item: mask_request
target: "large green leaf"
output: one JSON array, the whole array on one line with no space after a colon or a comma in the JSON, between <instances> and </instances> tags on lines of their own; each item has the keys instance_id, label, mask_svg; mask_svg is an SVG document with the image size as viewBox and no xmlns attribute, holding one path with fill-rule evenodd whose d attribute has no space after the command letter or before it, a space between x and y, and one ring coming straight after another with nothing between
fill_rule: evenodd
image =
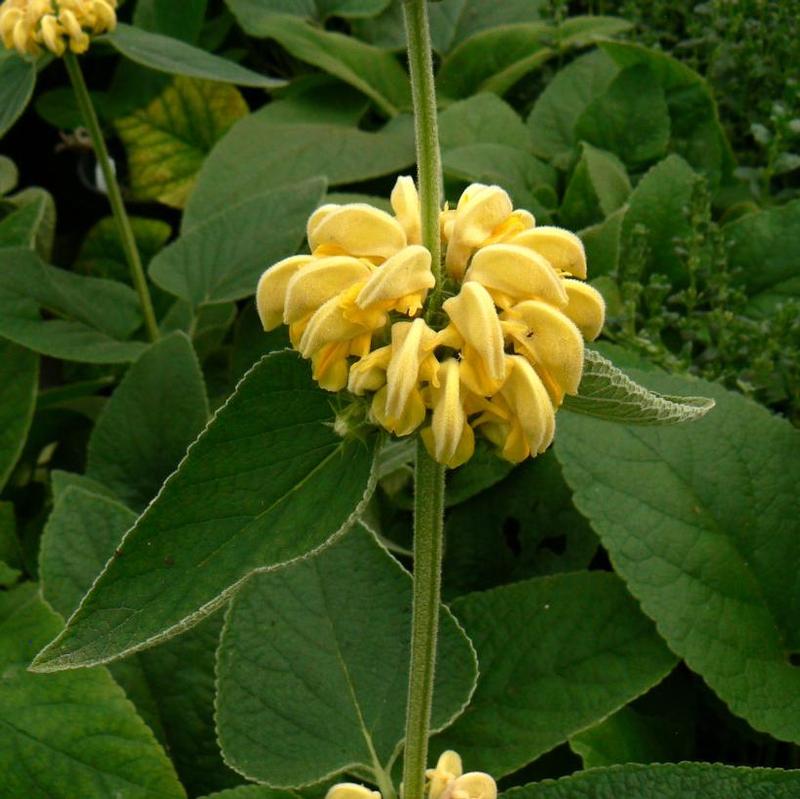
<instances>
[{"instance_id":1,"label":"large green leaf","mask_svg":"<svg viewBox=\"0 0 800 799\"><path fill-rule=\"evenodd\" d=\"M645 260L644 267L647 274L658 273L666 275L675 286L685 284L687 279L685 259L681 252L680 241L687 241L693 234L690 217L693 196L701 178L680 156L671 155L650 169L642 178L630 196L627 211L622 222L621 237L624 254L627 249L640 247L644 250ZM630 275L630 279L639 280L642 275Z\"/></svg>"},{"instance_id":2,"label":"large green leaf","mask_svg":"<svg viewBox=\"0 0 800 799\"><path fill-rule=\"evenodd\" d=\"M784 740L800 741L800 671L789 660L800 648L796 619L800 610L800 594L795 590L800 543L797 533L796 495L800 472L800 434L790 424L740 396L709 383L640 372L637 379L661 392L701 392L717 400L715 411L695 423L666 430L621 426L565 413L555 447L575 496L576 505L589 519L608 550L613 564L671 647L739 715L757 729Z\"/></svg>"},{"instance_id":3,"label":"large green leaf","mask_svg":"<svg viewBox=\"0 0 800 799\"><path fill-rule=\"evenodd\" d=\"M620 71L602 94L593 99L577 120L574 133L577 139L587 141L599 148L612 152L633 168L653 161L665 155L670 136L670 118L664 92L658 83L652 70L645 64L637 64Z\"/></svg>"},{"instance_id":4,"label":"large green leaf","mask_svg":"<svg viewBox=\"0 0 800 799\"><path fill-rule=\"evenodd\" d=\"M206 619L191 630L150 650L113 663L110 668L114 677L168 750L185 785L193 793L230 786L236 782L234 775L223 764L217 743L213 720L214 660L222 619L217 615ZM48 603L65 618L72 613L116 549L124 534L135 521L137 515L114 500L92 493L77 485L59 491L43 534L40 555L40 570L43 594Z\"/></svg>"},{"instance_id":5,"label":"large green leaf","mask_svg":"<svg viewBox=\"0 0 800 799\"><path fill-rule=\"evenodd\" d=\"M174 333L152 344L131 367L104 407L93 429L88 448L87 476L107 486L129 507L140 510L153 498L166 478L184 455L188 446L205 426L208 416L208 405L200 366L189 339L183 333Z\"/></svg>"},{"instance_id":6,"label":"large green leaf","mask_svg":"<svg viewBox=\"0 0 800 799\"><path fill-rule=\"evenodd\" d=\"M145 107L128 116L115 121L115 127L126 148L130 173L130 186L134 199L156 200L179 208L183 207L207 154L235 121L247 115L247 105L236 87L184 77L175 77L163 91Z\"/></svg>"},{"instance_id":7,"label":"large green leaf","mask_svg":"<svg viewBox=\"0 0 800 799\"><path fill-rule=\"evenodd\" d=\"M355 19L375 16L384 10L392 0L224 0L245 30L250 31L251 27L258 27L267 14L290 14L304 19L324 21L331 16Z\"/></svg>"},{"instance_id":8,"label":"large green leaf","mask_svg":"<svg viewBox=\"0 0 800 799\"><path fill-rule=\"evenodd\" d=\"M531 784L505 792L502 799L623 799L729 799L794 799L800 791L800 772L763 769L753 769L701 763L683 763L646 766L628 765L604 769L596 769L557 780Z\"/></svg>"},{"instance_id":9,"label":"large green leaf","mask_svg":"<svg viewBox=\"0 0 800 799\"><path fill-rule=\"evenodd\" d=\"M625 203L631 191L631 185L624 165L612 154L583 143L580 158L572 174L564 195L560 211L562 224L571 229L578 229L602 222ZM590 275L594 277L596 273L590 262Z\"/></svg>"},{"instance_id":10,"label":"large green leaf","mask_svg":"<svg viewBox=\"0 0 800 799\"><path fill-rule=\"evenodd\" d=\"M269 570L319 548L338 532L347 527L371 489L372 448L365 441L340 437L334 429L330 394L318 388L311 378L309 366L292 352L282 352L265 357L249 373L190 450L181 465L121 543L121 555L111 561L61 635L36 659L39 670L57 670L106 662L171 637L219 607L254 570Z\"/></svg>"},{"instance_id":11,"label":"large green leaf","mask_svg":"<svg viewBox=\"0 0 800 799\"><path fill-rule=\"evenodd\" d=\"M217 719L221 745L227 761L249 778L284 787L310 784L358 765L368 769L377 764L386 766L403 738L407 696L411 614L411 580L403 568L362 527L356 527L338 542L317 555L271 574L253 576L233 601L223 634L218 657ZM471 644L446 610L441 620L432 723L435 730L447 725L465 707L474 687L478 667Z\"/></svg>"},{"instance_id":12,"label":"large green leaf","mask_svg":"<svg viewBox=\"0 0 800 799\"><path fill-rule=\"evenodd\" d=\"M715 404L713 399L694 396L671 396L652 391L637 383L597 352L587 349L585 353L583 374L577 395L565 397L564 410L612 421L640 425L671 425L699 419L713 409Z\"/></svg>"},{"instance_id":13,"label":"large green leaf","mask_svg":"<svg viewBox=\"0 0 800 799\"><path fill-rule=\"evenodd\" d=\"M120 23L113 32L102 37L102 41L107 41L124 56L145 67L170 74L253 87L270 88L284 85L285 81L256 73L228 60L199 49L179 40Z\"/></svg>"},{"instance_id":14,"label":"large green leaf","mask_svg":"<svg viewBox=\"0 0 800 799\"><path fill-rule=\"evenodd\" d=\"M378 107L390 115L410 109L411 99L408 75L402 68L394 55L352 37L311 26L296 16L275 13L266 9L257 14L250 3L248 13L239 17L239 21L250 35L274 39L293 56L313 65L353 86L374 101ZM238 6L233 4L234 13Z\"/></svg>"},{"instance_id":15,"label":"large green leaf","mask_svg":"<svg viewBox=\"0 0 800 799\"><path fill-rule=\"evenodd\" d=\"M37 675L27 672L28 663L38 648L60 630L61 620L42 602L33 583L9 592L0 592L0 668L4 677L0 682L0 791L5 799L73 799L77 797L113 796L122 799L181 799L186 796L168 759L121 690L103 668L69 674Z\"/></svg>"},{"instance_id":16,"label":"large green leaf","mask_svg":"<svg viewBox=\"0 0 800 799\"><path fill-rule=\"evenodd\" d=\"M24 111L33 93L36 81L36 67L33 63L18 57L14 52L0 52L0 138L8 131Z\"/></svg>"},{"instance_id":17,"label":"large green leaf","mask_svg":"<svg viewBox=\"0 0 800 799\"><path fill-rule=\"evenodd\" d=\"M271 788L265 785L254 785L244 785L217 793L211 794L203 797L200 799L298 799L298 794L288 791Z\"/></svg>"},{"instance_id":18,"label":"large green leaf","mask_svg":"<svg viewBox=\"0 0 800 799\"><path fill-rule=\"evenodd\" d=\"M144 343L124 340L140 325L137 296L131 288L115 282L82 276L45 264L30 249L0 249L0 335L40 353L63 359L99 363L116 363L134 360L145 347ZM62 318L42 318L43 310Z\"/></svg>"},{"instance_id":19,"label":"large green leaf","mask_svg":"<svg viewBox=\"0 0 800 799\"><path fill-rule=\"evenodd\" d=\"M574 46L584 46L601 37L613 36L630 28L631 24L619 18L598 16L580 16L570 18L558 27L543 22L521 23L488 28L473 35L451 51L443 61L437 80L437 87L446 97L461 98L482 91L504 94L520 79L560 52Z\"/></svg>"},{"instance_id":20,"label":"large green leaf","mask_svg":"<svg viewBox=\"0 0 800 799\"><path fill-rule=\"evenodd\" d=\"M201 31L209 0L183 0L179 5L172 0L138 0L134 14L134 22L137 27L192 43L196 41Z\"/></svg>"},{"instance_id":21,"label":"large green leaf","mask_svg":"<svg viewBox=\"0 0 800 799\"><path fill-rule=\"evenodd\" d=\"M564 168L569 164L576 146L575 127L580 117L593 100L607 89L619 70L612 59L602 51L597 50L579 57L557 73L537 99L528 119L534 154L549 160L557 166Z\"/></svg>"},{"instance_id":22,"label":"large green leaf","mask_svg":"<svg viewBox=\"0 0 800 799\"><path fill-rule=\"evenodd\" d=\"M24 446L35 408L39 373L39 358L32 352L0 338L0 489L2 489Z\"/></svg>"},{"instance_id":23,"label":"large green leaf","mask_svg":"<svg viewBox=\"0 0 800 799\"><path fill-rule=\"evenodd\" d=\"M676 662L616 575L602 572L579 572L529 580L458 598L451 607L477 649L480 673L477 690L466 713L450 728L431 742L436 753L446 748L457 749L471 769L482 770L499 777L517 770L579 731L594 724L662 680Z\"/></svg>"},{"instance_id":24,"label":"large green leaf","mask_svg":"<svg viewBox=\"0 0 800 799\"><path fill-rule=\"evenodd\" d=\"M312 178L325 177L330 185L358 182L392 173L411 165L415 158L411 117L396 118L377 132L364 132L346 124L283 121L286 112L279 102L269 105L235 124L215 147L205 162L186 210L184 228L192 227L201 220L252 197L278 187L290 185Z\"/></svg>"},{"instance_id":25,"label":"large green leaf","mask_svg":"<svg viewBox=\"0 0 800 799\"><path fill-rule=\"evenodd\" d=\"M313 210L319 205L325 192L325 181L315 178L293 186L278 188L253 197L228 208L196 225L163 251L151 263L149 274L158 285L195 306L241 299L254 295L258 278L267 266L296 251L304 239L306 223Z\"/></svg>"},{"instance_id":26,"label":"large green leaf","mask_svg":"<svg viewBox=\"0 0 800 799\"><path fill-rule=\"evenodd\" d=\"M751 298L751 308L762 314L769 314L778 303L800 297L800 253L796 244L800 237L800 200L795 200L784 205L744 216L723 227L729 262L745 285Z\"/></svg>"},{"instance_id":27,"label":"large green leaf","mask_svg":"<svg viewBox=\"0 0 800 799\"><path fill-rule=\"evenodd\" d=\"M530 150L531 144L530 135L523 122L511 106L495 95L488 93L482 93L448 106L439 116L439 130L440 140L443 151L470 145L488 143L504 145L522 150Z\"/></svg>"}]
</instances>

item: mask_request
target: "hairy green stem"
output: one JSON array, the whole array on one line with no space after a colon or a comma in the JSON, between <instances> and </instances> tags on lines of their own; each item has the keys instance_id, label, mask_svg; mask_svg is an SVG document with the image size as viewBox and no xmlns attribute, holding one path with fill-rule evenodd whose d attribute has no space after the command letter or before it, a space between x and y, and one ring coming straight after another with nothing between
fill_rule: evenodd
<instances>
[{"instance_id":1,"label":"hairy green stem","mask_svg":"<svg viewBox=\"0 0 800 799\"><path fill-rule=\"evenodd\" d=\"M415 473L413 600L410 665L403 775L403 799L423 799L435 671L440 604L444 498L444 468L431 458L422 441L418 437Z\"/></svg>"},{"instance_id":2,"label":"hairy green stem","mask_svg":"<svg viewBox=\"0 0 800 799\"><path fill-rule=\"evenodd\" d=\"M152 341L159 339L159 331L141 259L129 218L126 212L121 192L96 113L77 58L73 53L67 51L64 56L65 65L70 78L79 108L92 141L96 157L105 181L107 193L122 245L130 270L133 283L138 295L148 338Z\"/></svg>"}]
</instances>

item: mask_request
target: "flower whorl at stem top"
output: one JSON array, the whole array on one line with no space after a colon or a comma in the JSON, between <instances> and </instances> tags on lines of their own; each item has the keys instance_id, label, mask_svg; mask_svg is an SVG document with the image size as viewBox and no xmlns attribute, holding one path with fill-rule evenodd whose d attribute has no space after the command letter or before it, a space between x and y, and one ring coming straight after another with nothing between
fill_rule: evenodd
<instances>
[{"instance_id":1,"label":"flower whorl at stem top","mask_svg":"<svg viewBox=\"0 0 800 799\"><path fill-rule=\"evenodd\" d=\"M461 757L456 752L447 750L441 754L435 768L426 770L426 794L429 799L497 799L497 787L494 779L488 774L481 772L463 773ZM381 793L356 783L340 783L330 787L324 799L381 799Z\"/></svg>"},{"instance_id":2,"label":"flower whorl at stem top","mask_svg":"<svg viewBox=\"0 0 800 799\"><path fill-rule=\"evenodd\" d=\"M507 193L497 186L471 185L463 193L455 209L444 209L440 218L445 277L439 291L447 298L427 322L420 314L434 282L430 252L421 245L419 201L412 179L400 177L390 197L394 216L365 204L321 206L309 220L307 233L311 254L289 257L264 272L257 288L257 308L266 330L287 323L293 346L312 361L314 379L324 388L337 392L346 386L355 395L371 394L371 419L400 437L419 429L430 454L439 462L454 468L472 457L476 431L495 444L503 457L515 463L544 451L553 440L556 411L567 394L576 394L583 370L584 340L598 337L605 319L602 296L587 283L584 247L576 235L556 227L537 227L531 213L514 209Z\"/></svg>"},{"instance_id":3,"label":"flower whorl at stem top","mask_svg":"<svg viewBox=\"0 0 800 799\"><path fill-rule=\"evenodd\" d=\"M0 6L0 37L6 49L15 49L22 55L38 56L44 47L57 56L62 56L68 47L73 53L82 54L88 49L91 35L97 35L113 30L116 26L116 12L117 0L5 0Z\"/></svg>"}]
</instances>

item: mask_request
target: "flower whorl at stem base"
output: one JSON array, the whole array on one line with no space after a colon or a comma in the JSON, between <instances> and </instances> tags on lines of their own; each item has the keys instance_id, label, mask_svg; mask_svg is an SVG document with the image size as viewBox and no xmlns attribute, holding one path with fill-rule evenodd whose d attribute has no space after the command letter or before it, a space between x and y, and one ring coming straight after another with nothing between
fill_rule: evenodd
<instances>
[{"instance_id":1,"label":"flower whorl at stem base","mask_svg":"<svg viewBox=\"0 0 800 799\"><path fill-rule=\"evenodd\" d=\"M436 286L429 251L420 244L420 200L410 177L400 177L390 197L394 216L366 204L324 205L309 218L307 234L311 254L288 257L264 272L257 288L257 306L265 330L287 323L293 346L312 362L314 380L331 392L346 388L357 396L371 394L371 419L399 437L419 430L432 458L452 468L472 457L476 431L496 445L502 457L515 463L545 451L555 435L555 412L567 394L576 394L583 370L584 339L596 339L603 326L605 309L601 295L586 283L586 261L582 242L572 233L557 227L537 226L530 212L515 209L502 188L474 183L465 190L455 209L441 211L440 224L444 255L444 285L435 287L446 299L428 321L420 316L429 291Z\"/></svg>"},{"instance_id":2,"label":"flower whorl at stem base","mask_svg":"<svg viewBox=\"0 0 800 799\"><path fill-rule=\"evenodd\" d=\"M90 43L90 37L114 30L117 21L116 12L117 0L5 0L0 6L0 37L6 49L15 49L22 55L38 56L44 48L57 56L62 56L68 47L73 53L80 54L86 52Z\"/></svg>"}]
</instances>

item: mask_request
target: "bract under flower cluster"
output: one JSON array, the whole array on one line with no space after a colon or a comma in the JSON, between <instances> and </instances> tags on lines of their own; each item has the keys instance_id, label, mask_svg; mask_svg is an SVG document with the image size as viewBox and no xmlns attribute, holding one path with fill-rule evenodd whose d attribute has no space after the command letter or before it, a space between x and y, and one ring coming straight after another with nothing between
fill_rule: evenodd
<instances>
[{"instance_id":1,"label":"bract under flower cluster","mask_svg":"<svg viewBox=\"0 0 800 799\"><path fill-rule=\"evenodd\" d=\"M432 327L421 315L428 292L435 286L429 251L420 245L419 201L412 179L402 176L391 194L394 216L364 204L322 206L310 217L307 233L311 254L287 258L266 271L258 284L257 305L265 330L287 323L292 343L313 364L313 375L322 387L335 391L346 388L355 395L370 395L372 420L400 437L418 430L435 460L454 468L472 457L476 430L495 444L505 459L516 463L544 451L553 440L556 411L567 394L576 394L582 373L584 342L598 336L604 322L604 303L598 292L586 284L586 261L582 244L576 235L557 227L537 227L530 212L514 209L507 192L496 186L470 185L455 207L440 214L445 272L441 320Z\"/></svg>"},{"instance_id":2,"label":"bract under flower cluster","mask_svg":"<svg viewBox=\"0 0 800 799\"><path fill-rule=\"evenodd\" d=\"M497 787L494 779L488 774L481 772L463 773L461 757L456 752L447 750L441 754L434 769L428 769L426 773L426 792L428 799L497 799ZM326 799L381 799L380 792L355 783L340 783L331 787L327 793Z\"/></svg>"},{"instance_id":3,"label":"bract under flower cluster","mask_svg":"<svg viewBox=\"0 0 800 799\"><path fill-rule=\"evenodd\" d=\"M57 56L62 56L68 47L73 53L82 54L88 49L91 35L98 35L116 28L116 12L117 0L5 0L0 7L0 37L6 49L15 49L22 55L38 56L44 47Z\"/></svg>"}]
</instances>

